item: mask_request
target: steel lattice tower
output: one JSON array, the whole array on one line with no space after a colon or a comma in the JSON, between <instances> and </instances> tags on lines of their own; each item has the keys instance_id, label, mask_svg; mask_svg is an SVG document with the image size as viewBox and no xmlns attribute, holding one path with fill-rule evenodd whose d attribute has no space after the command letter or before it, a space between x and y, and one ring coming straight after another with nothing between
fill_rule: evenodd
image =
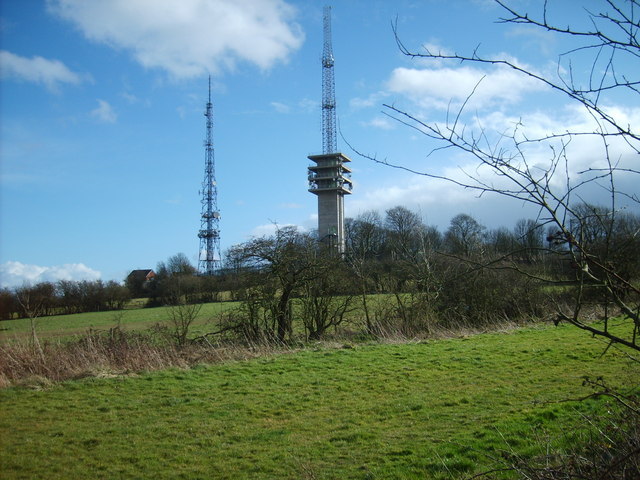
<instances>
[{"instance_id":1,"label":"steel lattice tower","mask_svg":"<svg viewBox=\"0 0 640 480\"><path fill-rule=\"evenodd\" d=\"M206 137L204 141L205 151L205 170L201 193L201 225L198 235L200 239L198 270L201 275L213 275L219 267L221 262L220 247L220 236L219 225L220 215L217 205L217 186L216 182L213 137L213 105L211 101L211 80L209 76L209 95L204 115L206 119Z\"/></svg>"},{"instance_id":2,"label":"steel lattice tower","mask_svg":"<svg viewBox=\"0 0 640 480\"><path fill-rule=\"evenodd\" d=\"M336 105L335 94L334 61L331 36L331 7L324 6L323 29L324 39L322 61L322 135L323 153L319 155L312 155L307 157L316 164L308 167L309 191L318 196L318 236L320 241L341 254L345 252L344 217L344 196L350 194L352 189L351 171L345 164L352 160L337 151L336 126Z\"/></svg>"},{"instance_id":3,"label":"steel lattice tower","mask_svg":"<svg viewBox=\"0 0 640 480\"><path fill-rule=\"evenodd\" d=\"M336 108L335 91L334 60L332 48L331 21L331 7L325 5L323 19L323 40L324 38L322 61L322 120L323 142L323 154L334 153L337 151L336 128Z\"/></svg>"}]
</instances>

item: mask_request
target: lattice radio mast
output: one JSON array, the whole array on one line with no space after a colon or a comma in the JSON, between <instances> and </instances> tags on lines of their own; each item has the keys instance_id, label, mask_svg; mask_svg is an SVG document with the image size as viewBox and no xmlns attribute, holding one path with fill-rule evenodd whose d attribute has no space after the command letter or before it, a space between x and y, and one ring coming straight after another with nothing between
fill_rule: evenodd
<instances>
[{"instance_id":1,"label":"lattice radio mast","mask_svg":"<svg viewBox=\"0 0 640 480\"><path fill-rule=\"evenodd\" d=\"M324 154L337 152L336 127L336 108L335 91L334 60L332 48L331 21L331 6L324 6L323 19L323 35L324 41L323 45L322 66L322 121L323 143L323 152Z\"/></svg>"},{"instance_id":2,"label":"lattice radio mast","mask_svg":"<svg viewBox=\"0 0 640 480\"><path fill-rule=\"evenodd\" d=\"M351 161L347 156L337 151L336 126L336 105L335 94L334 61L331 36L331 7L324 6L323 33L324 37L322 61L322 143L323 153L319 155L312 155L307 157L316 164L308 167L309 191L318 197L318 237L321 242L340 254L345 253L344 210L344 196L352 193L351 169L345 165Z\"/></svg>"},{"instance_id":3,"label":"lattice radio mast","mask_svg":"<svg viewBox=\"0 0 640 480\"><path fill-rule=\"evenodd\" d=\"M201 225L198 235L200 239L198 270L201 275L214 275L221 263L219 222L220 216L217 205L217 186L216 182L213 137L213 105L211 101L211 79L209 75L209 95L204 115L206 119L206 137L204 141L205 151L205 167L204 178L201 193Z\"/></svg>"}]
</instances>

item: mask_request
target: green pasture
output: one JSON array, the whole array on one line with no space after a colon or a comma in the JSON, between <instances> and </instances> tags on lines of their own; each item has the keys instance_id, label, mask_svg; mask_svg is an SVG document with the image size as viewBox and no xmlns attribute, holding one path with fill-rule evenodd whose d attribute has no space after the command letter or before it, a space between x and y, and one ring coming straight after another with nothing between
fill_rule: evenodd
<instances>
[{"instance_id":1,"label":"green pasture","mask_svg":"<svg viewBox=\"0 0 640 480\"><path fill-rule=\"evenodd\" d=\"M147 329L157 324L166 324L170 321L171 307L143 308L139 302L124 310L80 313L82 314L59 315L40 317L35 320L37 334L41 340L70 337L87 333L91 330L106 330L118 326L126 330L136 330ZM240 302L227 301L201 304L197 317L190 330L190 337L217 330L216 316L220 313L238 306ZM31 324L28 318L17 319L0 321L0 342L28 337L31 333ZM378 302L384 301L388 295L380 294L369 296L369 302L374 305ZM304 330L300 322L294 322L294 328L296 332ZM361 313L357 310L350 316L355 319ZM294 309L298 308L294 300Z\"/></svg>"},{"instance_id":2,"label":"green pasture","mask_svg":"<svg viewBox=\"0 0 640 480\"><path fill-rule=\"evenodd\" d=\"M571 327L532 328L453 339L404 344L374 344L332 349L318 348L246 361L132 376L71 381L38 390L15 388L0 390L0 470L3 479L111 479L115 478L160 479L460 479L497 466L492 458L501 458L502 451L530 457L571 443L585 421L578 413L607 412L601 401L564 402L590 393L581 384L583 375L603 375L611 384L625 388L638 382L640 367L612 348L602 357L604 344Z\"/></svg>"},{"instance_id":3,"label":"green pasture","mask_svg":"<svg viewBox=\"0 0 640 480\"><path fill-rule=\"evenodd\" d=\"M169 307L157 307L155 308L140 308L115 311L93 312L78 314L41 317L36 319L36 331L41 338L67 337L85 333L90 330L107 330L116 326L131 330L136 330L149 328L158 323L166 323L170 317ZM214 303L202 304L193 328L194 333L207 331L206 324L220 312L238 305L234 302L220 302ZM30 319L15 319L11 320L0 321L0 342L27 336L31 333Z\"/></svg>"}]
</instances>

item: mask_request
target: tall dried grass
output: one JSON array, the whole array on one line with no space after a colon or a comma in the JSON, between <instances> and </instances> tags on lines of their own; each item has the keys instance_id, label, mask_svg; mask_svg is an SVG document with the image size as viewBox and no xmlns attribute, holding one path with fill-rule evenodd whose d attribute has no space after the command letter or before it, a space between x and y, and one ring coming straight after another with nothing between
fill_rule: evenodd
<instances>
[{"instance_id":1,"label":"tall dried grass","mask_svg":"<svg viewBox=\"0 0 640 480\"><path fill-rule=\"evenodd\" d=\"M284 351L286 347L281 345L224 343L196 342L180 345L170 341L156 331L128 332L116 327L104 332L93 331L70 340L63 341L48 340L37 345L30 340L17 340L0 345L0 388L18 385L40 385L55 382L92 376L121 375L131 374L174 367L185 368L201 363L217 363L228 360L239 360L263 356Z\"/></svg>"}]
</instances>

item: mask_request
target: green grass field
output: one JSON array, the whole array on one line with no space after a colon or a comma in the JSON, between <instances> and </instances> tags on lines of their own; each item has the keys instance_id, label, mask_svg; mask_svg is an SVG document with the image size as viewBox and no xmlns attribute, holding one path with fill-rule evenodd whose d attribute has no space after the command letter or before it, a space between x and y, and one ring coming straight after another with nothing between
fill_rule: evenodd
<instances>
[{"instance_id":1,"label":"green grass field","mask_svg":"<svg viewBox=\"0 0 640 480\"><path fill-rule=\"evenodd\" d=\"M541 327L455 339L403 344L372 344L340 349L314 349L253 360L131 376L70 381L41 390L13 388L0 391L0 470L4 479L146 478L225 479L390 479L463 478L497 465L489 458L509 450L525 456L543 453L548 441L561 446L582 422L578 414L601 408L599 402L562 402L589 393L581 384L582 375L602 375L615 386L637 384L640 367L613 350L601 357L604 345L572 327Z\"/></svg>"},{"instance_id":2,"label":"green grass field","mask_svg":"<svg viewBox=\"0 0 640 480\"><path fill-rule=\"evenodd\" d=\"M137 330L149 328L158 323L167 322L169 318L168 307L158 307L154 308L140 308L118 311L92 312L72 315L59 315L36 318L36 326L38 334L42 339L61 337L67 337L85 333L89 330L107 330L119 324L127 330ZM0 321L0 343L15 338L22 338L31 334L29 319L17 319ZM207 332L205 326L208 321L220 312L238 304L234 302L204 303L193 326L194 334Z\"/></svg>"}]
</instances>

